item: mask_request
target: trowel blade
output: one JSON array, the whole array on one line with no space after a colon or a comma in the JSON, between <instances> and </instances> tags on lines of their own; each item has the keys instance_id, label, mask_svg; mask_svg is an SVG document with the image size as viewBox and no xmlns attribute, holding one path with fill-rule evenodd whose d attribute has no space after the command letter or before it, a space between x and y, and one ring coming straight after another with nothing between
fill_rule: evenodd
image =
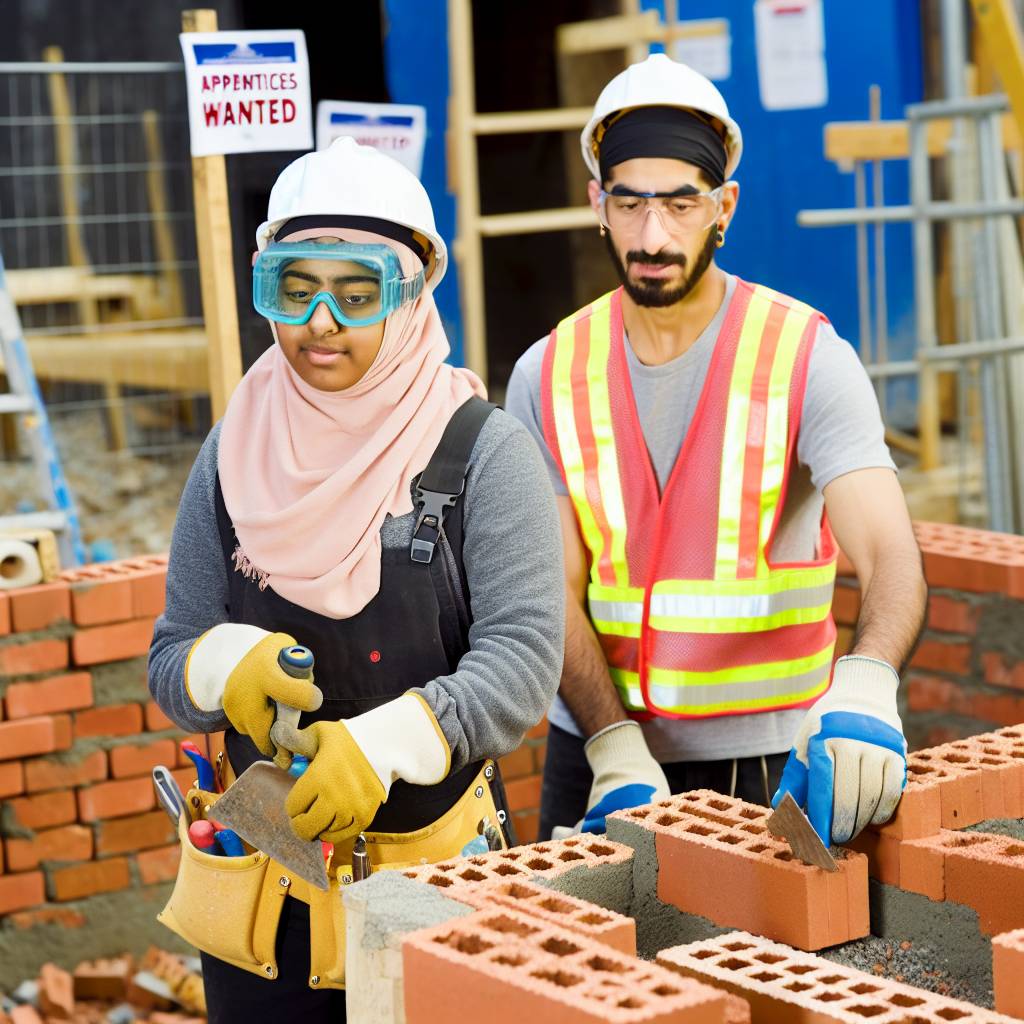
<instances>
[{"instance_id":1,"label":"trowel blade","mask_svg":"<svg viewBox=\"0 0 1024 1024\"><path fill-rule=\"evenodd\" d=\"M835 860L789 792L787 792L778 807L766 822L769 832L776 836L786 839L796 857L805 863L832 872L838 871L838 866Z\"/></svg>"},{"instance_id":2,"label":"trowel blade","mask_svg":"<svg viewBox=\"0 0 1024 1024\"><path fill-rule=\"evenodd\" d=\"M259 761L247 768L216 802L213 812L217 820L233 830L250 844L319 889L326 891L329 885L322 845L319 840L305 841L294 834L285 807L285 801L296 779L270 762Z\"/></svg>"}]
</instances>

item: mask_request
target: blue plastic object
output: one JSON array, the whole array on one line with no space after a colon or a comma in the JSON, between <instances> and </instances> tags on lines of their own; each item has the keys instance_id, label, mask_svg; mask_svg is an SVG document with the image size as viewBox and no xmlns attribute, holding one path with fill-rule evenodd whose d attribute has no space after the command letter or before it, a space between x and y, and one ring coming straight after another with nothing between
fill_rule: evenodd
<instances>
[{"instance_id":1,"label":"blue plastic object","mask_svg":"<svg viewBox=\"0 0 1024 1024\"><path fill-rule=\"evenodd\" d=\"M224 829L215 832L214 837L226 855L230 857L239 856L245 856L246 852L239 836L232 829Z\"/></svg>"},{"instance_id":2,"label":"blue plastic object","mask_svg":"<svg viewBox=\"0 0 1024 1024\"><path fill-rule=\"evenodd\" d=\"M199 789L209 792L213 792L215 787L213 769L211 763L199 750L193 742L185 740L181 742L180 749L191 760L197 771L197 780Z\"/></svg>"},{"instance_id":3,"label":"blue plastic object","mask_svg":"<svg viewBox=\"0 0 1024 1024\"><path fill-rule=\"evenodd\" d=\"M303 755L295 754L292 758L291 764L287 773L295 778L301 777L309 766L309 759Z\"/></svg>"},{"instance_id":4,"label":"blue plastic object","mask_svg":"<svg viewBox=\"0 0 1024 1024\"><path fill-rule=\"evenodd\" d=\"M603 834L606 829L605 819L607 815L622 810L643 805L650 802L656 790L653 785L633 783L609 791L597 804L587 810L581 828L581 832Z\"/></svg>"},{"instance_id":5,"label":"blue plastic object","mask_svg":"<svg viewBox=\"0 0 1024 1024\"><path fill-rule=\"evenodd\" d=\"M89 555L91 562L95 563L115 561L118 557L116 544L113 540L107 539L100 539L91 543L89 549Z\"/></svg>"}]
</instances>

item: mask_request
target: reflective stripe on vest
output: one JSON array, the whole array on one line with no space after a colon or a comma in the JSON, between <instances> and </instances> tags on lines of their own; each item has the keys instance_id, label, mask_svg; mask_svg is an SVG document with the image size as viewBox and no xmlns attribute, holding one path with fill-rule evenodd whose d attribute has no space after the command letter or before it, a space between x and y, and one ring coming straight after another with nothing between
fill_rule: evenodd
<instances>
[{"instance_id":1,"label":"reflective stripe on vest","mask_svg":"<svg viewBox=\"0 0 1024 1024\"><path fill-rule=\"evenodd\" d=\"M739 282L722 327L694 419L664 493L659 495L632 399L622 331L620 291L605 296L555 328L547 349L542 392L545 438L562 471L591 560L588 610L626 708L674 717L697 717L773 710L809 704L828 687L835 630L831 610L836 554L830 531L823 519L817 561L775 567L769 557L794 448L812 340L822 318L811 308L765 288Z\"/></svg>"}]
</instances>

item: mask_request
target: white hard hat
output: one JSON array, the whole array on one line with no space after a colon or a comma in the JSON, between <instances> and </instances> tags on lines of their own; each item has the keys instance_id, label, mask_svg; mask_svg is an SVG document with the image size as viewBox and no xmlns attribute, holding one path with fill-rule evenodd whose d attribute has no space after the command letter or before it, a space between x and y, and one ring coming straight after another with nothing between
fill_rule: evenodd
<instances>
[{"instance_id":1,"label":"white hard hat","mask_svg":"<svg viewBox=\"0 0 1024 1024\"><path fill-rule=\"evenodd\" d=\"M272 241L278 229L291 218L323 215L373 218L402 226L423 237L434 249L434 262L428 276L428 285L434 289L444 275L447 264L447 246L437 232L429 196L418 178L399 162L372 147L361 145L348 136L338 138L325 150L308 153L289 164L280 174L270 193L267 220L257 230L257 247L261 251Z\"/></svg>"},{"instance_id":2,"label":"white hard hat","mask_svg":"<svg viewBox=\"0 0 1024 1024\"><path fill-rule=\"evenodd\" d=\"M598 128L613 114L634 108L649 106L673 106L706 114L721 123L725 130L726 163L725 177L730 178L738 165L742 150L742 135L738 125L729 114L726 102L720 92L710 80L689 66L671 59L663 53L656 53L624 70L607 84L597 99L592 116L581 134L581 146L584 161L595 179L600 180Z\"/></svg>"}]
</instances>

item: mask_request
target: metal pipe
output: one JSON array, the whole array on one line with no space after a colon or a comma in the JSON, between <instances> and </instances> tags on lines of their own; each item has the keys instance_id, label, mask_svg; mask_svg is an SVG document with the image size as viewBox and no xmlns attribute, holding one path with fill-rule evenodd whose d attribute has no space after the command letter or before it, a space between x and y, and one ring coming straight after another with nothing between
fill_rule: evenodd
<instances>
[{"instance_id":1,"label":"metal pipe","mask_svg":"<svg viewBox=\"0 0 1024 1024\"><path fill-rule=\"evenodd\" d=\"M1001 113L1009 110L1009 101L1005 95L995 93L982 96L961 98L949 100L930 100L908 105L906 109L906 115L909 120L929 120L948 117L983 117L993 113Z\"/></svg>"},{"instance_id":2,"label":"metal pipe","mask_svg":"<svg viewBox=\"0 0 1024 1024\"><path fill-rule=\"evenodd\" d=\"M82 73L91 74L124 73L182 72L186 66L181 62L0 62L0 74L41 73L47 74L56 72L70 74Z\"/></svg>"},{"instance_id":3,"label":"metal pipe","mask_svg":"<svg viewBox=\"0 0 1024 1024\"><path fill-rule=\"evenodd\" d=\"M864 221L856 224L856 256L858 307L861 361L866 365L875 362L872 343L872 326L868 244L868 226ZM863 161L857 160L854 164L855 200L857 210L867 209L865 167Z\"/></svg>"},{"instance_id":4,"label":"metal pipe","mask_svg":"<svg viewBox=\"0 0 1024 1024\"><path fill-rule=\"evenodd\" d=\"M967 59L964 7L963 0L941 0L941 34L943 77L946 97L950 100L961 99L965 93L964 69Z\"/></svg>"},{"instance_id":5,"label":"metal pipe","mask_svg":"<svg viewBox=\"0 0 1024 1024\"><path fill-rule=\"evenodd\" d=\"M918 207L914 204L861 210L854 208L842 208L798 211L797 222L802 227L826 227L849 226L861 223L887 223L910 222L920 219L927 221L940 220L956 220L1003 216L1024 216L1024 200L1012 199L973 203L965 203L946 201L927 202Z\"/></svg>"},{"instance_id":6,"label":"metal pipe","mask_svg":"<svg viewBox=\"0 0 1024 1024\"><path fill-rule=\"evenodd\" d=\"M888 326L885 227L884 223L879 222L874 225L873 235L875 268L874 288L875 296L875 362L888 362ZM871 161L872 181L872 204L875 209L884 207L884 163L880 160ZM881 120L881 88L875 83L869 90L869 118L874 122ZM888 417L887 392L884 381L880 381L877 390L877 395L884 422Z\"/></svg>"}]
</instances>

